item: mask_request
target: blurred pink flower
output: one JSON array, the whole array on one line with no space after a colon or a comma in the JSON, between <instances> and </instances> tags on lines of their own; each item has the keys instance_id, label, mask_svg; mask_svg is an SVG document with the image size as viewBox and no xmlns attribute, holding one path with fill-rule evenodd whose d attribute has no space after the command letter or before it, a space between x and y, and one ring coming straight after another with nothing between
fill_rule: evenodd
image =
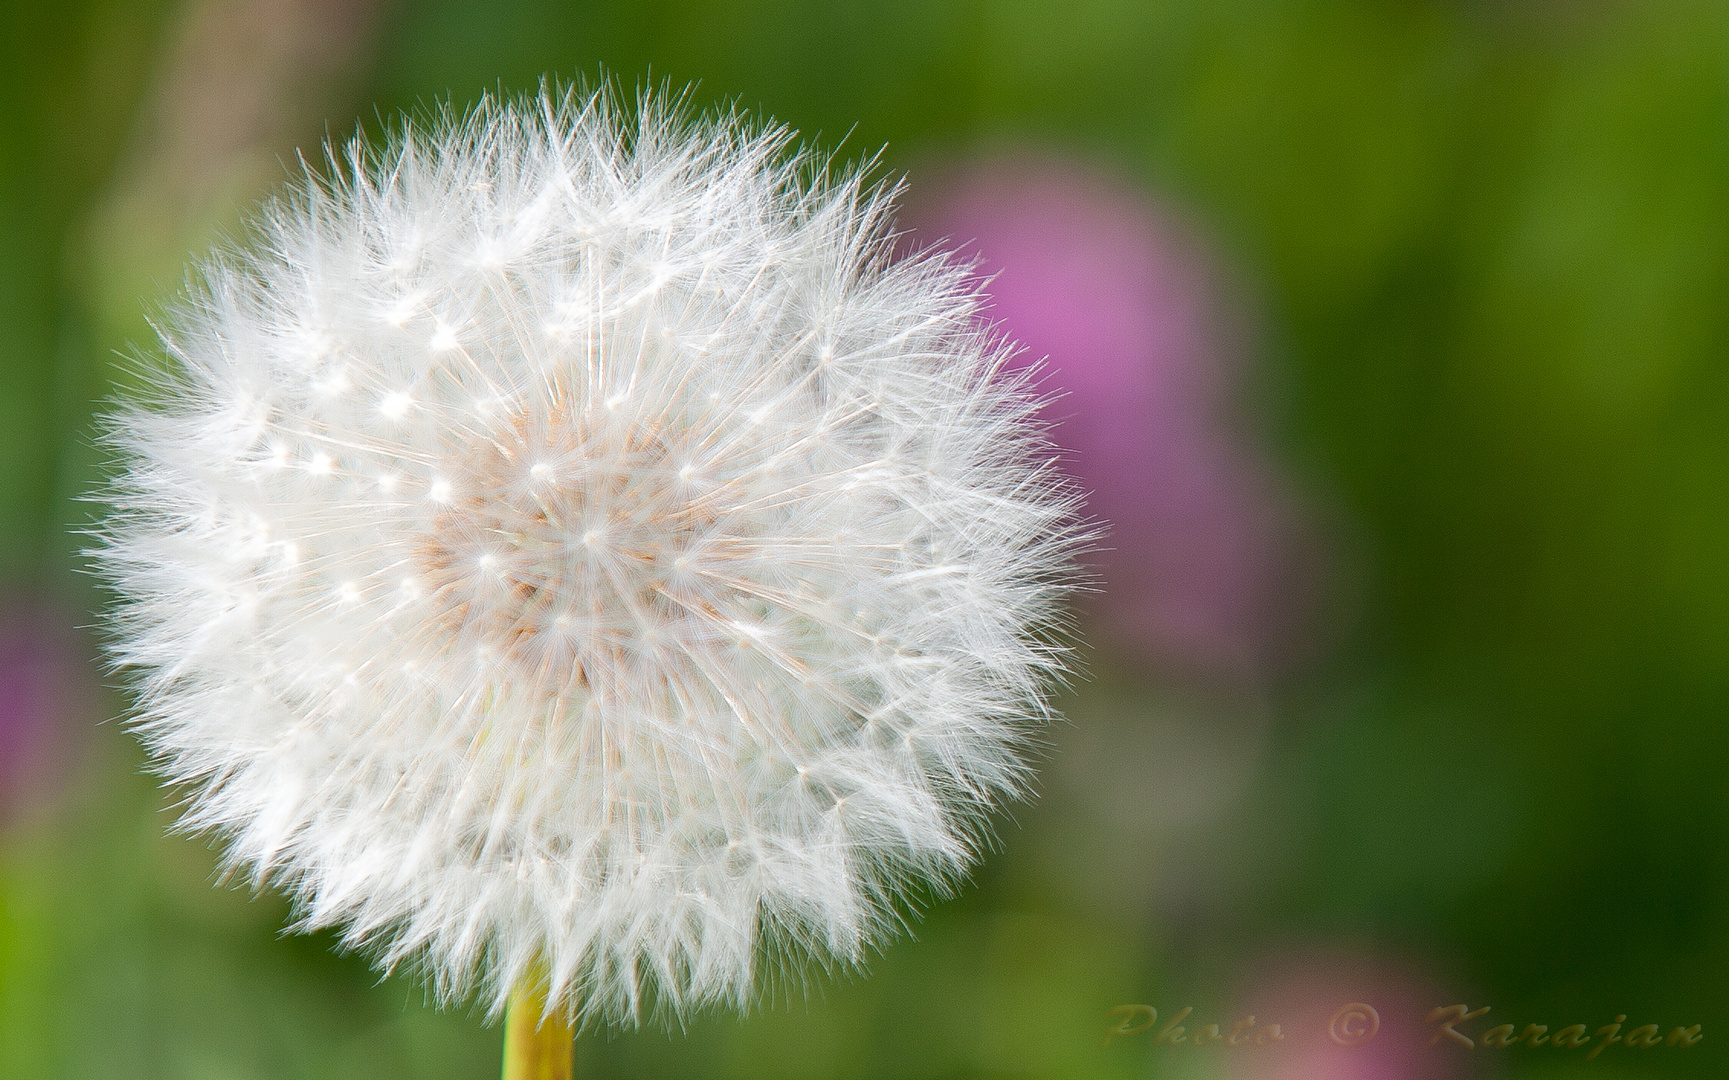
<instances>
[{"instance_id":1,"label":"blurred pink flower","mask_svg":"<svg viewBox=\"0 0 1729 1080\"><path fill-rule=\"evenodd\" d=\"M86 700L92 675L66 611L39 598L12 597L0 601L0 823L17 815L48 794L64 774L69 748L68 727Z\"/></svg>"},{"instance_id":2,"label":"blurred pink flower","mask_svg":"<svg viewBox=\"0 0 1729 1080\"><path fill-rule=\"evenodd\" d=\"M1042 389L1063 395L1046 411L1072 470L1090 490L1088 513L1109 523L1105 549L1094 556L1104 589L1091 614L1102 622L1090 638L1120 661L1173 665L1206 676L1253 681L1289 651L1295 572L1292 504L1233 410L1235 344L1244 320L1221 301L1205 251L1147 196L1125 182L1066 162L996 158L916 186L908 215L918 244L943 243L978 259L981 273L991 276L992 316L1025 348L1024 363L1047 358Z\"/></svg>"},{"instance_id":3,"label":"blurred pink flower","mask_svg":"<svg viewBox=\"0 0 1729 1080\"><path fill-rule=\"evenodd\" d=\"M1230 1054L1228 1075L1235 1080L1450 1080L1465 1075L1470 1060L1451 1045L1429 1046L1433 1028L1425 1022L1430 1009L1456 1000L1448 991L1404 964L1383 958L1312 954L1268 961L1237 999L1238 1011L1256 1015L1260 1023L1280 1023L1286 1037L1281 1043Z\"/></svg>"}]
</instances>

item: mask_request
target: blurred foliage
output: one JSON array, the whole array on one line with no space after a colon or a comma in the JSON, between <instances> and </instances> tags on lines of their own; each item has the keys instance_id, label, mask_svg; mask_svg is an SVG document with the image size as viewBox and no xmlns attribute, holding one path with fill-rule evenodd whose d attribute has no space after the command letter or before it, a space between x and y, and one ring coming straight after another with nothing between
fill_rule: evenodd
<instances>
[{"instance_id":1,"label":"blurred foliage","mask_svg":"<svg viewBox=\"0 0 1729 1080\"><path fill-rule=\"evenodd\" d=\"M65 514L56 501L71 490L56 479L62 450L87 415L89 398L99 389L88 379L103 366L74 312L65 259L69 236L97 194L117 154L153 58L151 50L164 5L153 0L105 0L78 4L12 3L0 8L0 101L6 102L5 122L0 127L0 381L0 571L12 580L37 574L46 558L66 549L53 539Z\"/></svg>"},{"instance_id":2,"label":"blurred foliage","mask_svg":"<svg viewBox=\"0 0 1729 1080\"><path fill-rule=\"evenodd\" d=\"M1399 0L960 0L422 1L397 8L370 89L380 112L607 69L623 83L700 80L697 101L737 100L855 154L888 144L887 165L902 170L1005 144L1055 147L1127 172L1186 210L1223 249L1259 314L1258 416L1332 523L1348 627L1328 658L1271 693L1272 727L1241 805L1172 854L1094 826L1075 807L1086 776L1053 779L1050 798L1005 825L1006 846L963 899L939 907L862 978L840 978L750 1021L703 1019L688 1034L585 1039L579 1054L590 1076L1148 1076L1146 1046L1096 1046L1105 1008L1130 1000L1197 1005L1265 951L1297 942L1407 957L1465 999L1517 1017L1577 1017L1595 1027L1619 1011L1721 1031L1729 974L1729 823L1723 786L1729 731L1729 7L1705 0ZM497 1036L465 1013L433 1014L410 979L377 982L359 959L334 957L327 938L279 937L282 904L210 887L213 857L202 843L160 837L167 818L126 739L108 725L64 806L14 827L0 843L0 1077L487 1076ZM160 48L167 13L160 2L14 0L0 15L0 566L12 582L66 588L68 496L89 484L86 421L118 341L92 307L142 308L137 297L93 295L71 251L122 145ZM1075 896L1075 855L1213 883L1183 910ZM1071 701L1077 735L1133 741L1166 700L1104 672ZM1710 1040L1640 1075L1719 1076L1725 1059ZM1513 1074L1563 1075L1514 1052Z\"/></svg>"}]
</instances>

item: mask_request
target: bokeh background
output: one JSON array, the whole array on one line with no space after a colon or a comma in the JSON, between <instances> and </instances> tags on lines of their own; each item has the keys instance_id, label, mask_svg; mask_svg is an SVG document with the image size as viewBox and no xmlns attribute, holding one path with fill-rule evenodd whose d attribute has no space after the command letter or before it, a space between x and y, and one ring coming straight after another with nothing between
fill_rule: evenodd
<instances>
[{"instance_id":1,"label":"bokeh background","mask_svg":"<svg viewBox=\"0 0 1729 1080\"><path fill-rule=\"evenodd\" d=\"M411 978L384 979L322 937L282 937L283 902L217 883L208 841L166 836L175 803L146 777L88 628L103 600L77 557L100 464L89 421L188 265L327 139L376 132L394 113L608 71L624 86L697 83L693 100L770 113L820 143L908 178L905 244L960 247L992 278L996 319L1043 359L1057 437L1112 532L1080 614L1089 674L1064 695L1038 802L1002 819L1001 842L963 898L937 906L859 976L782 989L752 1018L704 1017L684 1032L592 1033L579 1042L579 1075L598 1077L1275 1077L1296 1080L1723 1076L1729 1061L1729 361L1729 6L1713 0L160 0L8 0L0 10L0 1078L476 1078L496 1075L499 1034L471 1010L434 1011ZM1424 1046L1429 1008L1491 1005L1488 1023L1703 1025L1697 1047L1586 1052ZM1151 1034L1102 1042L1109 1008L1133 1002L1223 1026L1252 1013L1289 1036L1267 1049L1153 1045ZM1347 1053L1321 1036L1333 1008L1355 1000L1377 1006L1382 1035Z\"/></svg>"}]
</instances>

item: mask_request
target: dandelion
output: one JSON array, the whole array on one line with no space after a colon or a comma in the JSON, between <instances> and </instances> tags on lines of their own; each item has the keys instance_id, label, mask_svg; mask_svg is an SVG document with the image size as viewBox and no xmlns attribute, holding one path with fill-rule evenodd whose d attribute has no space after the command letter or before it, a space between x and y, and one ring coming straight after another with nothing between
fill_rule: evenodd
<instances>
[{"instance_id":1,"label":"dandelion","mask_svg":"<svg viewBox=\"0 0 1729 1080\"><path fill-rule=\"evenodd\" d=\"M262 208L251 247L215 255L162 331L167 359L149 394L108 418L120 467L97 561L118 592L113 654L136 680L139 731L163 774L190 792L182 827L224 836L227 865L293 896L300 930L332 927L387 968L418 963L443 1001L476 993L495 1013L516 995L557 1023L624 1022L749 1001L760 956L772 945L841 965L857 963L899 924L912 883L950 890L978 855L988 810L1028 790L1027 751L1064 660L1059 609L1077 539L1073 493L1052 466L1025 375L1004 372L1012 348L977 322L982 300L966 268L934 255L894 261L888 220L894 194L793 145L791 133L724 113L693 120L680 102L645 96L633 112L600 93L567 91L404 126L381 151L352 143L330 170Z\"/></svg>"}]
</instances>

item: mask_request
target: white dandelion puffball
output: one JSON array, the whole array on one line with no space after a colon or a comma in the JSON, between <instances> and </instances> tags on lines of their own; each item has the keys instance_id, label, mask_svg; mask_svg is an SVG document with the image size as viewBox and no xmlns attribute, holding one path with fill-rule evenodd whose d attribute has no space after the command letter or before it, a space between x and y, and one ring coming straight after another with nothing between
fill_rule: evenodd
<instances>
[{"instance_id":1,"label":"white dandelion puffball","mask_svg":"<svg viewBox=\"0 0 1729 1080\"><path fill-rule=\"evenodd\" d=\"M746 1005L765 944L849 965L896 927L910 883L950 889L976 856L989 809L1027 789L1027 751L1065 657L1058 622L1077 541L1074 494L1055 473L1024 378L1002 371L1011 349L978 322L982 299L966 268L935 255L893 258L889 192L732 113L698 119L652 95L625 109L607 92L569 91L404 125L381 151L351 146L325 179L309 178L261 210L251 245L212 257L162 333L168 360L148 395L108 418L120 471L97 562L118 591L114 654L137 680L140 732L164 775L190 791L183 826L224 836L228 864L293 896L301 929L333 926L384 964L421 963L444 999L478 992L495 1008L521 979L541 979L554 1009L615 1023L717 1003Z\"/></svg>"}]
</instances>

